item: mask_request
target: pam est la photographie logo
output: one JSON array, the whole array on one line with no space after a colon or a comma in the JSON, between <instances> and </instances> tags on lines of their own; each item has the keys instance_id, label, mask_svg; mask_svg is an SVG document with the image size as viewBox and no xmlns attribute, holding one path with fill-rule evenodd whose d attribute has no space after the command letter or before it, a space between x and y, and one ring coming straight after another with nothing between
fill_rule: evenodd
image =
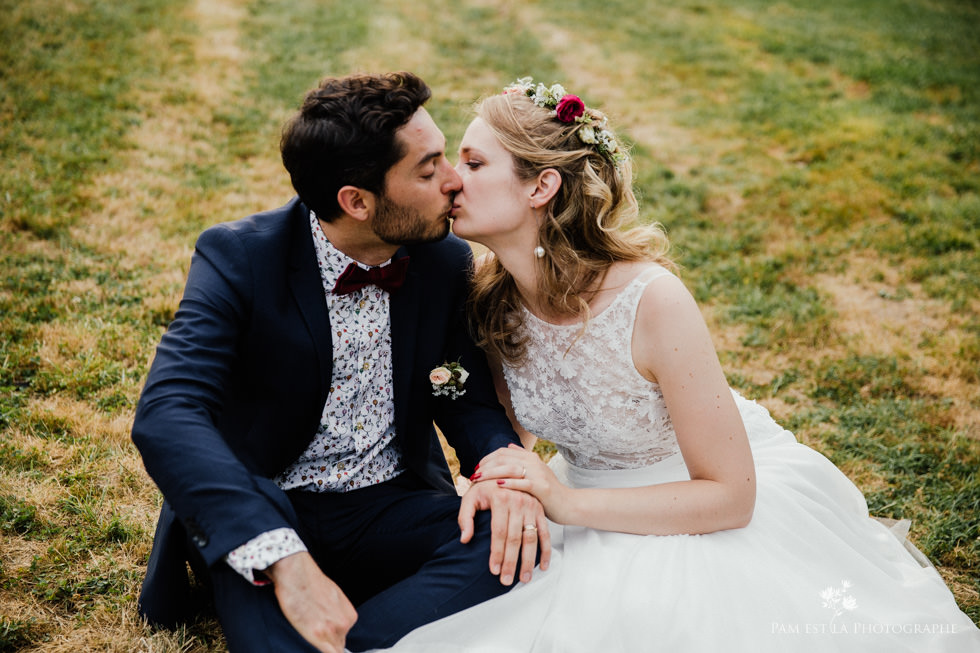
<instances>
[{"instance_id":1,"label":"pam est la photographie logo","mask_svg":"<svg viewBox=\"0 0 980 653\"><path fill-rule=\"evenodd\" d=\"M771 626L773 634L805 635L848 633L850 630L847 623L838 623L837 619L846 613L856 610L858 606L858 601L850 592L853 586L849 580L843 579L838 585L828 586L817 593L821 605L829 610L829 618L827 622L805 623L785 623L773 622Z\"/></svg>"},{"instance_id":2,"label":"pam est la photographie logo","mask_svg":"<svg viewBox=\"0 0 980 653\"><path fill-rule=\"evenodd\" d=\"M841 581L839 587L830 586L826 588L819 593L823 607L830 609L833 613L831 623L846 612L855 610L858 607L857 600L848 593L853 584L847 579Z\"/></svg>"},{"instance_id":3,"label":"pam est la photographie logo","mask_svg":"<svg viewBox=\"0 0 980 653\"><path fill-rule=\"evenodd\" d=\"M913 635L927 636L942 634L955 634L958 630L957 625L948 623L886 623L840 618L853 611L856 616L861 614L858 599L852 593L854 586L849 580L843 579L839 584L826 587L818 592L817 597L821 605L829 611L828 620L824 622L800 623L771 622L771 633L775 635L809 635L814 636L839 635L850 636Z\"/></svg>"}]
</instances>

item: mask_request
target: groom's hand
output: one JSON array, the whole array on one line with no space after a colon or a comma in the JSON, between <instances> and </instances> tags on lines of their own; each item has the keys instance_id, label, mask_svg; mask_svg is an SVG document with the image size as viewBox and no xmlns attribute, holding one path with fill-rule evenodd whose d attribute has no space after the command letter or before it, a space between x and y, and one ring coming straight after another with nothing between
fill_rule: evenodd
<instances>
[{"instance_id":1,"label":"groom's hand","mask_svg":"<svg viewBox=\"0 0 980 653\"><path fill-rule=\"evenodd\" d=\"M283 614L292 626L310 643L324 653L343 653L346 635L357 619L355 608L337 585L322 572L308 552L300 552L281 559L264 571L273 582L276 596Z\"/></svg>"},{"instance_id":2,"label":"groom's hand","mask_svg":"<svg viewBox=\"0 0 980 653\"><path fill-rule=\"evenodd\" d=\"M547 522L541 503L532 495L499 487L495 482L478 482L473 485L462 498L458 521L461 531L461 542L468 543L474 534L474 517L477 510L491 510L491 547L489 565L492 573L499 576L502 584L509 585L513 583L519 557L521 562L520 580L527 583L531 580L537 552L540 548L540 568L546 570L550 562L551 553L550 538Z\"/></svg>"}]
</instances>

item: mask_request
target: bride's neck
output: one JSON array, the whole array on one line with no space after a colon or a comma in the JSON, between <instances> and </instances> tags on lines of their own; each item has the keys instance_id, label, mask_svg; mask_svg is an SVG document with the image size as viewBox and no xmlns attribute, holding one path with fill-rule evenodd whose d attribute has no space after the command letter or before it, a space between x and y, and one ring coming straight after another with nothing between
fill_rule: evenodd
<instances>
[{"instance_id":1,"label":"bride's neck","mask_svg":"<svg viewBox=\"0 0 980 653\"><path fill-rule=\"evenodd\" d=\"M575 323L584 317L577 313L556 313L553 306L541 292L539 285L541 265L540 260L534 255L533 246L494 243L488 246L500 263L512 277L523 302L528 309L540 318L556 323ZM619 283L609 278L610 267L598 272L589 289L579 295L587 304L590 311L598 311L617 293ZM609 287L609 281L615 282Z\"/></svg>"},{"instance_id":2,"label":"bride's neck","mask_svg":"<svg viewBox=\"0 0 980 653\"><path fill-rule=\"evenodd\" d=\"M507 246L500 246L492 249L493 254L512 278L525 305L537 312L537 307L543 303L539 301L538 293L540 272L538 259L534 255L533 251L523 247Z\"/></svg>"}]
</instances>

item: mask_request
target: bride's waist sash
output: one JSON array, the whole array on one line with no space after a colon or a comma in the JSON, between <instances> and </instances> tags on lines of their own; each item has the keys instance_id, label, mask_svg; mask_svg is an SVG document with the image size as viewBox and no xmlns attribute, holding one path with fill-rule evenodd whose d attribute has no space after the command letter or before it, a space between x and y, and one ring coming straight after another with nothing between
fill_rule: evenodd
<instances>
[{"instance_id":1,"label":"bride's waist sash","mask_svg":"<svg viewBox=\"0 0 980 653\"><path fill-rule=\"evenodd\" d=\"M604 488L616 488L637 487L684 480L689 480L690 476L681 454L674 454L648 466L625 469L588 469L574 465L559 453L550 460L549 465L561 481L570 487L581 488L599 487Z\"/></svg>"}]
</instances>

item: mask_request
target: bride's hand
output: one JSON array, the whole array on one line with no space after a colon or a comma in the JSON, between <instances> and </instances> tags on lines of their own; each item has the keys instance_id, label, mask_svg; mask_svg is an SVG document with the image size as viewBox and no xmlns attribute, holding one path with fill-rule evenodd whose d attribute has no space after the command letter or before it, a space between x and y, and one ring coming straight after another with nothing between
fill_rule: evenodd
<instances>
[{"instance_id":1,"label":"bride's hand","mask_svg":"<svg viewBox=\"0 0 980 653\"><path fill-rule=\"evenodd\" d=\"M526 492L536 497L543 506L547 517L557 523L567 523L567 513L570 506L571 489L561 483L550 468L542 461L538 455L519 446L511 444L505 449L500 449L486 456L479 464L476 473L469 479L474 482L491 481L495 480L498 485L504 488Z\"/></svg>"}]
</instances>

